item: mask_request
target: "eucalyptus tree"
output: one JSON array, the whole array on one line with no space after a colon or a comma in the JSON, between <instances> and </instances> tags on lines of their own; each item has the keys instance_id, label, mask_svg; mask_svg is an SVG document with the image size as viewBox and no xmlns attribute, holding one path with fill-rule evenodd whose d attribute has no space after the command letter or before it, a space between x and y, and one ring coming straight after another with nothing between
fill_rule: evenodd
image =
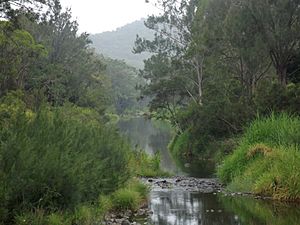
<instances>
[{"instance_id":1,"label":"eucalyptus tree","mask_svg":"<svg viewBox=\"0 0 300 225\"><path fill-rule=\"evenodd\" d=\"M195 23L194 42L195 49L203 47L210 53L208 61L210 65L205 65L212 68L217 72L217 67L222 68L224 74L229 73L228 79L232 79L238 81L244 96L251 99L259 82L270 72L271 61L268 57L267 49L261 35L259 34L253 35L258 29L255 22L252 17L250 12L238 1L234 0L211 0L199 5ZM210 76L215 76L213 71Z\"/></svg>"},{"instance_id":2,"label":"eucalyptus tree","mask_svg":"<svg viewBox=\"0 0 300 225\"><path fill-rule=\"evenodd\" d=\"M241 5L247 9L251 14L252 19L255 23L258 29L253 35L260 34L268 49L268 52L278 76L278 80L283 87L288 83L288 75L287 73L289 66L299 51L300 37L300 1L296 0L276 0L272 1L268 0L241 0Z\"/></svg>"},{"instance_id":3,"label":"eucalyptus tree","mask_svg":"<svg viewBox=\"0 0 300 225\"><path fill-rule=\"evenodd\" d=\"M198 0L163 0L155 2L156 6L161 10L161 14L154 16L150 16L145 23L145 26L156 32L153 40L147 40L138 36L135 43L134 53L139 53L147 51L153 54L151 58L145 61L145 68L140 74L147 80L146 84L142 88L142 93L148 96L152 96L152 100L150 103L150 110L160 112L158 115L164 118L168 117L176 124L176 115L179 108L183 106L188 105L191 100L198 104L202 104L202 92L203 72L202 74L203 59L202 54L188 55L190 44L192 40L192 33L193 23L197 9Z\"/></svg>"},{"instance_id":4,"label":"eucalyptus tree","mask_svg":"<svg viewBox=\"0 0 300 225\"><path fill-rule=\"evenodd\" d=\"M8 19L12 20L15 18L16 14L19 10L31 12L34 12L38 14L42 14L43 8L44 8L52 4L54 0L0 0L0 18Z\"/></svg>"}]
</instances>

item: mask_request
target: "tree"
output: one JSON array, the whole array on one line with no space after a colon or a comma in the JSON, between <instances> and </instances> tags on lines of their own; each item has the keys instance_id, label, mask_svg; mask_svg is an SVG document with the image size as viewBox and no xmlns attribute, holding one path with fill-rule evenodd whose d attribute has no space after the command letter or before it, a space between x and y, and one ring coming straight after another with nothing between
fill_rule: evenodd
<instances>
[{"instance_id":1,"label":"tree","mask_svg":"<svg viewBox=\"0 0 300 225\"><path fill-rule=\"evenodd\" d=\"M158 16L150 16L145 23L146 27L156 32L153 40L146 40L138 36L135 45L134 52L138 53L146 51L150 52L154 54L151 58L145 61L145 69L141 72L142 77L147 80L146 84L142 89L142 93L152 97L149 108L153 111L161 111L160 116L169 118L175 123L176 113L180 107L186 105L190 101L194 101L202 105L203 59L200 54L196 54L191 57L187 56L192 36L192 26L196 11L198 1L194 0L190 1L186 0L179 1L173 0L165 0L157 2L157 6L162 8L162 13Z\"/></svg>"},{"instance_id":2,"label":"tree","mask_svg":"<svg viewBox=\"0 0 300 225\"><path fill-rule=\"evenodd\" d=\"M140 94L139 90L137 90L136 86L143 84L143 80L138 76L138 72L135 68L128 65L123 61L107 58L104 57L100 59L105 63L106 67L105 73L106 73L108 77L111 81L111 89L112 89L111 93L114 104L115 109L118 114L122 114L129 110L134 110L139 107L138 103L138 99Z\"/></svg>"},{"instance_id":3,"label":"tree","mask_svg":"<svg viewBox=\"0 0 300 225\"><path fill-rule=\"evenodd\" d=\"M47 101L54 105L61 105L68 101L81 106L89 106L101 111L110 103L110 97L107 91L110 86L108 79L105 75L105 66L102 62L89 47L90 41L87 33L78 34L78 23L72 20L71 11L68 9L63 11L59 1L54 1L54 5L51 5L50 10L39 19L35 21L32 21L22 14L18 14L18 20L21 26L32 34L37 41L43 44L49 53L47 58L36 62L36 66L32 71L32 78L29 84L31 90L41 90L46 97Z\"/></svg>"},{"instance_id":4,"label":"tree","mask_svg":"<svg viewBox=\"0 0 300 225\"><path fill-rule=\"evenodd\" d=\"M268 52L272 61L273 65L276 70L279 81L283 87L287 84L287 70L293 58L299 50L300 38L300 2L292 0L276 0L272 1L268 0L242 0L240 4L250 12L252 17L255 22L258 29L259 30L252 35L261 35L268 48Z\"/></svg>"},{"instance_id":5,"label":"tree","mask_svg":"<svg viewBox=\"0 0 300 225\"><path fill-rule=\"evenodd\" d=\"M42 11L41 9L47 5L51 5L53 0L0 0L0 18L3 18L11 20L12 22L16 22L14 20L17 12L20 10L30 12L34 12L38 14Z\"/></svg>"},{"instance_id":6,"label":"tree","mask_svg":"<svg viewBox=\"0 0 300 225\"><path fill-rule=\"evenodd\" d=\"M197 13L194 25L193 40L193 50L197 52L199 48L204 49L207 53L207 63L206 67L214 67L218 66L222 68L224 72L228 71L231 75L230 79L234 79L239 82L243 90L243 95L249 99L253 97L257 85L267 74L271 65L264 42L263 41L261 35L252 35L258 29L248 10L242 7L232 0L213 0L206 2L200 2ZM211 62L216 65L208 65Z\"/></svg>"},{"instance_id":7,"label":"tree","mask_svg":"<svg viewBox=\"0 0 300 225\"><path fill-rule=\"evenodd\" d=\"M47 52L43 45L37 44L32 36L28 32L24 30L18 29L11 31L11 23L2 21L0 24L0 47L1 51L0 56L0 96L2 96L10 90L15 90L19 89L24 90L28 81L30 78L30 74L35 62L41 58L45 58Z\"/></svg>"}]
</instances>

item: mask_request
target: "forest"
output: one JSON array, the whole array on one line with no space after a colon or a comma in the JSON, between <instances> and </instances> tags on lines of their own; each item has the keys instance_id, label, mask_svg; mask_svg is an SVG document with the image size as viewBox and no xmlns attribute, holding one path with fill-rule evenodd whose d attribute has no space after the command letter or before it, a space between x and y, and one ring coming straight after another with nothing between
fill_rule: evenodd
<instances>
[{"instance_id":1,"label":"forest","mask_svg":"<svg viewBox=\"0 0 300 225\"><path fill-rule=\"evenodd\" d=\"M135 151L114 125L119 118L139 116L166 121L174 128L174 136L168 147L173 158L180 165L204 159L214 161L216 175L228 190L255 193L277 200L299 202L300 198L300 11L300 2L291 0L161 0L155 2L163 13L147 17L145 27L155 34L151 39L138 35L131 49L136 54L147 54L143 69L137 69L120 60L112 59L95 52L89 34L79 32L77 21L72 19L71 9L63 9L59 0L0 0L0 111L0 224L50 224L91 224L100 223L107 212L113 210L136 209L147 197L148 189L137 177L158 177L171 175L161 170L159 155L150 156L142 151Z\"/></svg>"}]
</instances>

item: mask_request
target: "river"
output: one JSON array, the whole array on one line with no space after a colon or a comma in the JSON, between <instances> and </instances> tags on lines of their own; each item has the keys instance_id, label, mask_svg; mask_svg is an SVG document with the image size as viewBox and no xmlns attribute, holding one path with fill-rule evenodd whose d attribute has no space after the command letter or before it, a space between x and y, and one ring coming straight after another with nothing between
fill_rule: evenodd
<instances>
[{"instance_id":1,"label":"river","mask_svg":"<svg viewBox=\"0 0 300 225\"><path fill-rule=\"evenodd\" d=\"M165 225L300 225L300 206L286 203L255 199L252 197L242 197L234 195L215 192L207 193L198 192L194 190L189 190L185 188L158 188L156 187L151 189L148 206L153 213L148 217L136 218L140 224ZM171 139L173 134L169 125L163 122L153 121L140 118L136 118L125 121L120 121L118 125L120 129L128 138L134 147L144 149L148 154L153 154L159 151L161 156L161 164L162 168L178 176L205 178L209 179L214 176L214 165L210 162L201 162L193 163L183 166L176 165L172 159L167 149L167 146Z\"/></svg>"}]
</instances>

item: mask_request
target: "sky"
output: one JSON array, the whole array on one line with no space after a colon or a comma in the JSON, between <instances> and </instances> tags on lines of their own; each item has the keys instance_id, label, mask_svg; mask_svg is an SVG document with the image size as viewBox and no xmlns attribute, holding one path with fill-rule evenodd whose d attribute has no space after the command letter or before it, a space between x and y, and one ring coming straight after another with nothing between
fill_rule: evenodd
<instances>
[{"instance_id":1,"label":"sky","mask_svg":"<svg viewBox=\"0 0 300 225\"><path fill-rule=\"evenodd\" d=\"M145 3L145 0L83 0L59 0L64 8L71 7L72 11L73 18L77 20L79 24L79 32L87 32L92 34L115 30L117 28L140 19L143 18L148 18L146 16L158 13L158 10L150 3Z\"/></svg>"}]
</instances>

